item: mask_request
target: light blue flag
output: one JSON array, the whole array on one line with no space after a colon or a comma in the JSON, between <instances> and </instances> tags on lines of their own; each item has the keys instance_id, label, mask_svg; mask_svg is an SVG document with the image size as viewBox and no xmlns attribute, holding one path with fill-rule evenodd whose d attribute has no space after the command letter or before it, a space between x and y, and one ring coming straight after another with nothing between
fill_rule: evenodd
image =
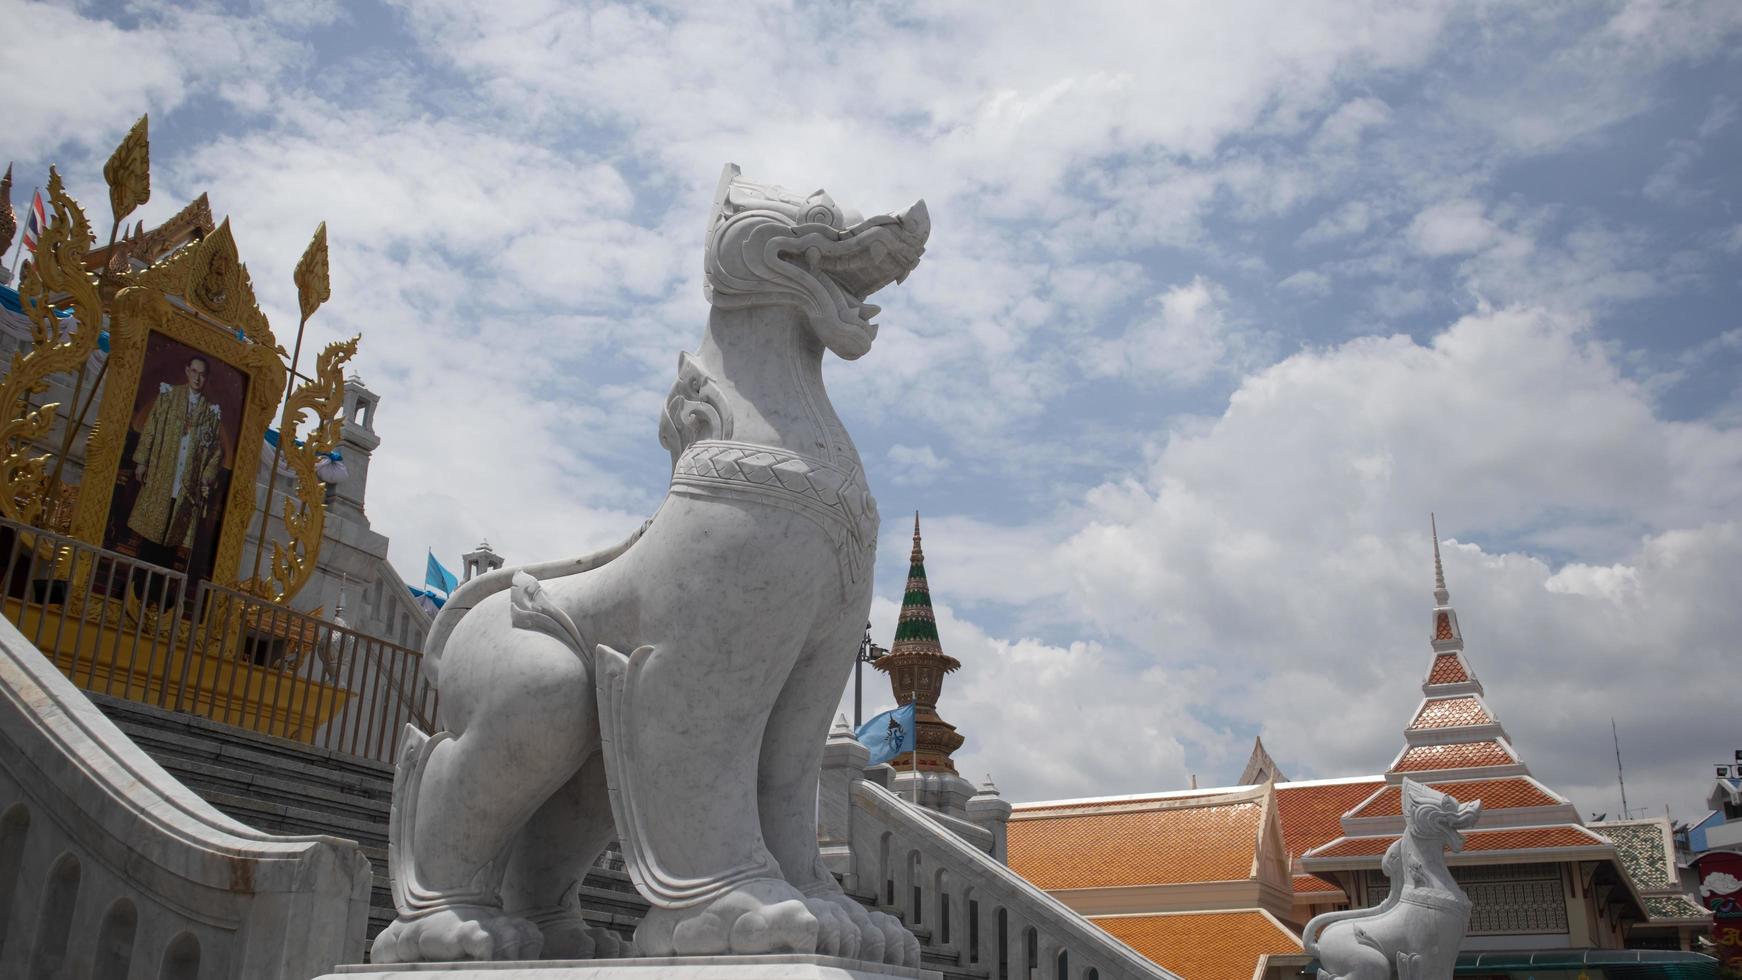
<instances>
[{"instance_id":1,"label":"light blue flag","mask_svg":"<svg viewBox=\"0 0 1742 980\"><path fill-rule=\"evenodd\" d=\"M436 559L431 549L428 554L426 570L426 586L439 590L446 594L450 594L460 585L457 577Z\"/></svg>"},{"instance_id":2,"label":"light blue flag","mask_svg":"<svg viewBox=\"0 0 1742 980\"><path fill-rule=\"evenodd\" d=\"M904 753L913 751L916 743L915 704L911 703L880 713L864 723L855 734L856 739L871 751L870 764L884 763Z\"/></svg>"}]
</instances>

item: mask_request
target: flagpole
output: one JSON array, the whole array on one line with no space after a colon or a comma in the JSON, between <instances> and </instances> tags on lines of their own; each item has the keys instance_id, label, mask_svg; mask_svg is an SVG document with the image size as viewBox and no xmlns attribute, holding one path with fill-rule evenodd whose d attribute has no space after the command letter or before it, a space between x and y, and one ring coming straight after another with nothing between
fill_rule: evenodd
<instances>
[{"instance_id":1,"label":"flagpole","mask_svg":"<svg viewBox=\"0 0 1742 980\"><path fill-rule=\"evenodd\" d=\"M35 212L35 201L40 195L40 187L35 187L33 191L31 202L28 206L27 221L34 218ZM24 235L20 234L15 250L14 259L12 266L12 271L17 274L18 263L23 243ZM39 227L36 232L39 241L43 229Z\"/></svg>"}]
</instances>

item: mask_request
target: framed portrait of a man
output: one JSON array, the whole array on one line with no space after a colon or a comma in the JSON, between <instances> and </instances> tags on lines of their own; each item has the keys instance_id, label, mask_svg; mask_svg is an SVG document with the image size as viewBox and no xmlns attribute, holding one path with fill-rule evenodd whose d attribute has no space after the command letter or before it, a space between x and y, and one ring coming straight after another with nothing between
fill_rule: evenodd
<instances>
[{"instance_id":1,"label":"framed portrait of a man","mask_svg":"<svg viewBox=\"0 0 1742 980\"><path fill-rule=\"evenodd\" d=\"M158 280L165 289L128 289L119 294L111 324L111 347L96 428L89 440L72 534L109 550L187 575L189 595L202 580L232 586L249 528L257 524L256 481L265 432L284 391L286 371L224 225L220 232L165 263Z\"/></svg>"},{"instance_id":2,"label":"framed portrait of a man","mask_svg":"<svg viewBox=\"0 0 1742 980\"><path fill-rule=\"evenodd\" d=\"M143 367L128 419L128 427L102 543L105 548L184 573L194 582L208 578L213 567L229 484L234 475L248 381L242 371L155 330L147 335Z\"/></svg>"}]
</instances>

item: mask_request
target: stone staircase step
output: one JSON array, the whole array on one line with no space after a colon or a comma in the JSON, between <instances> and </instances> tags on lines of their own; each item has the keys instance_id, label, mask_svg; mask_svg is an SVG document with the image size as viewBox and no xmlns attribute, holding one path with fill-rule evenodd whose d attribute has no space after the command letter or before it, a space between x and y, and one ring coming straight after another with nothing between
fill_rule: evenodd
<instances>
[{"instance_id":1,"label":"stone staircase step","mask_svg":"<svg viewBox=\"0 0 1742 980\"><path fill-rule=\"evenodd\" d=\"M185 783L202 791L208 787L215 792L246 796L266 801L349 816L359 820L386 823L391 802L313 782L309 779L287 778L278 774L250 772L236 767L235 761L223 757L214 762L174 757L161 764Z\"/></svg>"},{"instance_id":2,"label":"stone staircase step","mask_svg":"<svg viewBox=\"0 0 1742 980\"><path fill-rule=\"evenodd\" d=\"M237 728L206 719L97 694L88 695L124 731L142 743L160 744L169 755L210 759L229 758L262 771L305 778L326 785L382 799L391 797L392 766Z\"/></svg>"}]
</instances>

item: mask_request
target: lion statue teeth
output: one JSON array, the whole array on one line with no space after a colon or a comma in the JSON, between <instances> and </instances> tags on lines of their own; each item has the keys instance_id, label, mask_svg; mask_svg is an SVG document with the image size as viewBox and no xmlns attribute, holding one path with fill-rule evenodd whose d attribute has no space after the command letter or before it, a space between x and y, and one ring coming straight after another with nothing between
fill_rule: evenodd
<instances>
[{"instance_id":1,"label":"lion statue teeth","mask_svg":"<svg viewBox=\"0 0 1742 980\"><path fill-rule=\"evenodd\" d=\"M805 195L750 181L728 164L716 192L704 250L704 291L711 308L700 347L683 355L659 422L659 442L672 456L671 488L654 517L623 544L589 556L494 571L462 585L432 625L424 660L439 689L443 731L427 734L408 727L397 766L390 831L390 875L399 918L375 940L375 963L811 952L918 967L919 944L898 921L844 896L818 855L814 808L821 749L868 613L878 516L857 451L827 397L820 368L825 350L850 361L867 353L877 334L872 293L908 278L923 254L931 223L923 201L897 214L862 217L820 191ZM585 922L564 896L612 840L620 840L634 884L652 906L630 944Z\"/></svg>"}]
</instances>

